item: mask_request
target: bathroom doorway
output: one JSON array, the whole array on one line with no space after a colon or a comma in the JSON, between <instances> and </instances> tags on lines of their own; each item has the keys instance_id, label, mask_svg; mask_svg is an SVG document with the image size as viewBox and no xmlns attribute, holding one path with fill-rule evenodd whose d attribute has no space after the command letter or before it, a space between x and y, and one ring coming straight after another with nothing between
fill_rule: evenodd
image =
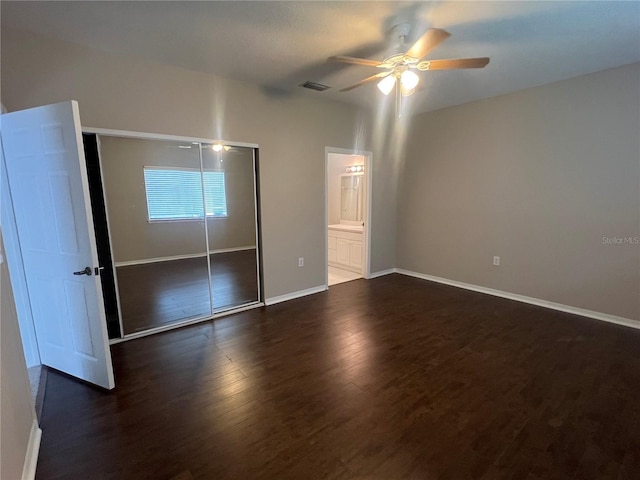
<instances>
[{"instance_id":1,"label":"bathroom doorway","mask_svg":"<svg viewBox=\"0 0 640 480\"><path fill-rule=\"evenodd\" d=\"M369 255L371 206L371 153L332 148L326 148L325 156L326 162L325 187L326 228L326 278L328 287L361 278L369 278Z\"/></svg>"}]
</instances>

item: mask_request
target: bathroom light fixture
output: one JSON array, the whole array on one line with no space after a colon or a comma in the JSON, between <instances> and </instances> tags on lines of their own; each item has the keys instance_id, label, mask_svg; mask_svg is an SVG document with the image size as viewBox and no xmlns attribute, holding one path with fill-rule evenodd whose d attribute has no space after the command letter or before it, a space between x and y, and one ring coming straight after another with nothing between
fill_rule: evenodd
<instances>
[{"instance_id":1,"label":"bathroom light fixture","mask_svg":"<svg viewBox=\"0 0 640 480\"><path fill-rule=\"evenodd\" d=\"M212 146L213 151L218 152L222 150L223 148L223 146L219 144L216 144Z\"/></svg>"},{"instance_id":2,"label":"bathroom light fixture","mask_svg":"<svg viewBox=\"0 0 640 480\"><path fill-rule=\"evenodd\" d=\"M347 166L346 168L346 172L349 173L359 173L364 172L364 166L360 165L355 165L353 166Z\"/></svg>"}]
</instances>

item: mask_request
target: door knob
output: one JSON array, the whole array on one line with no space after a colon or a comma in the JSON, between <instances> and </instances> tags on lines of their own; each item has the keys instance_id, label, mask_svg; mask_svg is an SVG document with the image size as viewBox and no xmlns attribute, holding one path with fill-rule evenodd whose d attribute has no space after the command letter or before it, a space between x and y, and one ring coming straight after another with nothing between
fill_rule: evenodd
<instances>
[{"instance_id":1,"label":"door knob","mask_svg":"<svg viewBox=\"0 0 640 480\"><path fill-rule=\"evenodd\" d=\"M92 271L90 267L86 267L86 268L80 271L73 272L73 275L92 275Z\"/></svg>"}]
</instances>

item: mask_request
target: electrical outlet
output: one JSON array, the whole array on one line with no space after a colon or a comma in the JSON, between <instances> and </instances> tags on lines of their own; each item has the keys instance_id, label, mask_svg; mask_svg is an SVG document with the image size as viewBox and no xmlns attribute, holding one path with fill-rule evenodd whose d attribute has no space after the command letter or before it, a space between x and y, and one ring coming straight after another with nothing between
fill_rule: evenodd
<instances>
[{"instance_id":1,"label":"electrical outlet","mask_svg":"<svg viewBox=\"0 0 640 480\"><path fill-rule=\"evenodd\" d=\"M299 267L303 267L304 265L304 257L299 257L298 261L298 265Z\"/></svg>"},{"instance_id":2,"label":"electrical outlet","mask_svg":"<svg viewBox=\"0 0 640 480\"><path fill-rule=\"evenodd\" d=\"M493 259L493 265L496 266L500 266L500 257L498 256L494 256Z\"/></svg>"}]
</instances>

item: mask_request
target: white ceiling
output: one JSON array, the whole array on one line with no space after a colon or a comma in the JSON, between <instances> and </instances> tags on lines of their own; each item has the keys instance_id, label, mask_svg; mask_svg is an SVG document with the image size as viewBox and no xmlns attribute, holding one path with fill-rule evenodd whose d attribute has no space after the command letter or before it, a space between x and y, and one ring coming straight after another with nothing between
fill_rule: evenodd
<instances>
[{"instance_id":1,"label":"white ceiling","mask_svg":"<svg viewBox=\"0 0 640 480\"><path fill-rule=\"evenodd\" d=\"M427 2L328 2L322 1L142 2L1 2L1 26L27 30L91 47L241 80L259 85L272 95L302 94L374 107L381 97L373 82L346 94L337 90L379 71L371 67L327 63L326 58L333 55L350 55L382 60L387 44L386 33L394 24L408 22L413 26L410 36L420 35L428 27L447 29L453 35L426 58L492 57L485 69L425 72L421 74L423 89L410 98L413 111L422 112L507 93L629 63L640 61L640 2L540 1L438 1ZM333 87L322 93L301 89L298 85L308 79Z\"/></svg>"}]
</instances>

